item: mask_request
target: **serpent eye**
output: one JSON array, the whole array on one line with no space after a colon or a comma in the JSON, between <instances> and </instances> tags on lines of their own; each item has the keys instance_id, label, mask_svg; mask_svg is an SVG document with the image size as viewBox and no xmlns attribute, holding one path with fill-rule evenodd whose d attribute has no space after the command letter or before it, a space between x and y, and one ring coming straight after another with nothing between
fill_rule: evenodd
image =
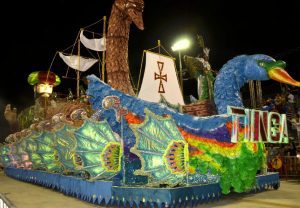
<instances>
[{"instance_id":1,"label":"serpent eye","mask_svg":"<svg viewBox=\"0 0 300 208\"><path fill-rule=\"evenodd\" d=\"M261 67L265 67L265 63L262 61L258 61L259 66Z\"/></svg>"}]
</instances>

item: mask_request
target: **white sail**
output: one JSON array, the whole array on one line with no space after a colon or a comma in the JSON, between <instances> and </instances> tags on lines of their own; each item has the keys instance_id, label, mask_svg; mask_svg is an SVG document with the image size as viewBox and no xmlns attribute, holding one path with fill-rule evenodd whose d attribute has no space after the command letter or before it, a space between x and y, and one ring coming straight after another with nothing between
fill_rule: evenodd
<instances>
[{"instance_id":1,"label":"white sail","mask_svg":"<svg viewBox=\"0 0 300 208\"><path fill-rule=\"evenodd\" d=\"M147 51L146 54L146 63L144 75L143 80L140 91L138 97L141 99L153 102L159 102L161 98L161 94L169 103L176 105L179 104L184 106L184 102L181 90L178 81L175 68L175 62L173 58L159 54L154 53Z\"/></svg>"},{"instance_id":2,"label":"white sail","mask_svg":"<svg viewBox=\"0 0 300 208\"><path fill-rule=\"evenodd\" d=\"M87 58L82 57L75 55L64 55L63 53L59 52L59 55L66 64L70 67L76 70L78 70L84 72L86 71L98 61L97 59Z\"/></svg>"},{"instance_id":3,"label":"white sail","mask_svg":"<svg viewBox=\"0 0 300 208\"><path fill-rule=\"evenodd\" d=\"M105 38L95 39L88 39L88 38L84 36L83 31L82 29L80 35L80 40L83 45L87 48L95 51L105 51L106 49L106 43Z\"/></svg>"}]
</instances>

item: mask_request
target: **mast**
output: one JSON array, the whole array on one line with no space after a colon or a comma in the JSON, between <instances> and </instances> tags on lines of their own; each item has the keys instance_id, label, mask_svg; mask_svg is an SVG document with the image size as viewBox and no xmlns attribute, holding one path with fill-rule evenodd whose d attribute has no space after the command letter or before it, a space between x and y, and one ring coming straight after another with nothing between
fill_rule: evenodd
<instances>
[{"instance_id":1,"label":"mast","mask_svg":"<svg viewBox=\"0 0 300 208\"><path fill-rule=\"evenodd\" d=\"M101 63L100 51L104 52L103 53L102 60L102 68L99 64L99 77L102 76L102 80L104 81L105 77L105 45L106 27L106 16L104 16L104 18L80 30L75 42L72 46L72 51L71 55L64 55L63 52L59 52L59 55L68 66L76 70L76 78L72 78L76 80L76 95L78 99L80 96L80 73L83 72L87 71L92 65L98 61ZM83 33L84 29L93 25L103 20L104 21L103 26L104 34L104 38L97 39L93 37L93 39L86 38ZM81 42L88 50L90 49L97 52L98 58L98 59L91 58L81 57ZM74 48L76 47L76 42L77 44L77 55L72 55L73 53ZM63 78L67 78L68 70L67 71L66 76ZM70 48L69 46L68 48L64 50L64 51Z\"/></svg>"},{"instance_id":2,"label":"mast","mask_svg":"<svg viewBox=\"0 0 300 208\"><path fill-rule=\"evenodd\" d=\"M251 106L254 110L256 108L258 109L262 107L262 94L261 85L261 81L257 80L256 81L252 80L250 80L249 83L250 98L251 102Z\"/></svg>"},{"instance_id":3,"label":"mast","mask_svg":"<svg viewBox=\"0 0 300 208\"><path fill-rule=\"evenodd\" d=\"M179 65L180 79L180 84L182 95L183 93L183 76L182 67L181 56L181 52L182 51L178 50L179 58Z\"/></svg>"},{"instance_id":4,"label":"mast","mask_svg":"<svg viewBox=\"0 0 300 208\"><path fill-rule=\"evenodd\" d=\"M261 81L257 80L256 83L256 94L257 98L256 96L257 102L257 106L255 107L260 108L262 107L262 94Z\"/></svg>"},{"instance_id":5,"label":"mast","mask_svg":"<svg viewBox=\"0 0 300 208\"><path fill-rule=\"evenodd\" d=\"M104 49L102 52L102 81L105 81L105 56L106 54ZM106 42L106 16L104 16L103 19L103 37L105 41ZM105 46L106 44L105 42Z\"/></svg>"},{"instance_id":6,"label":"mast","mask_svg":"<svg viewBox=\"0 0 300 208\"><path fill-rule=\"evenodd\" d=\"M159 39L158 41L158 48L159 54L161 54L160 47L161 47L161 43Z\"/></svg>"},{"instance_id":7,"label":"mast","mask_svg":"<svg viewBox=\"0 0 300 208\"><path fill-rule=\"evenodd\" d=\"M76 80L77 78L76 93L78 99L80 94L79 90L80 78L80 69L79 71L80 67L80 37L78 40L78 65L77 76Z\"/></svg>"}]
</instances>

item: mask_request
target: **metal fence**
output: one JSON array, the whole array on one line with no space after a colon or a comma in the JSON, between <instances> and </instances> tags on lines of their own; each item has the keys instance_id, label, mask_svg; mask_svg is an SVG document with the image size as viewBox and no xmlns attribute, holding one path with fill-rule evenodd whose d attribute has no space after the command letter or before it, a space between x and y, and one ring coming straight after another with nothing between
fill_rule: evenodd
<instances>
[{"instance_id":1,"label":"metal fence","mask_svg":"<svg viewBox=\"0 0 300 208\"><path fill-rule=\"evenodd\" d=\"M10 202L9 201L4 195L0 193L0 208L17 208Z\"/></svg>"},{"instance_id":2,"label":"metal fence","mask_svg":"<svg viewBox=\"0 0 300 208\"><path fill-rule=\"evenodd\" d=\"M280 177L288 179L289 178L300 178L300 158L299 158L296 156L269 156L268 159L268 171L271 172L279 172Z\"/></svg>"}]
</instances>

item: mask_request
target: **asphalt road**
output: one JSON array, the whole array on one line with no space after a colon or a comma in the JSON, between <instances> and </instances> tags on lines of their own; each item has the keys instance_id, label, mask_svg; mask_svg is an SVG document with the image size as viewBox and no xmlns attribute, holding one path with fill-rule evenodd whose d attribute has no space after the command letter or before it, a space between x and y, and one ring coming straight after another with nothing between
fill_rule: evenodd
<instances>
[{"instance_id":1,"label":"asphalt road","mask_svg":"<svg viewBox=\"0 0 300 208\"><path fill-rule=\"evenodd\" d=\"M4 173L0 171L0 193L4 194L9 201L18 208L58 208L62 207L67 208L98 208L98 206L84 202L72 197L65 196L64 194L39 186L28 183L15 180L4 175ZM300 181L289 181L283 180L279 189L274 191L273 189L255 194L232 194L223 198L219 201L198 206L200 208L209 208L213 207L222 208L234 208L238 207L245 208L300 208Z\"/></svg>"}]
</instances>

